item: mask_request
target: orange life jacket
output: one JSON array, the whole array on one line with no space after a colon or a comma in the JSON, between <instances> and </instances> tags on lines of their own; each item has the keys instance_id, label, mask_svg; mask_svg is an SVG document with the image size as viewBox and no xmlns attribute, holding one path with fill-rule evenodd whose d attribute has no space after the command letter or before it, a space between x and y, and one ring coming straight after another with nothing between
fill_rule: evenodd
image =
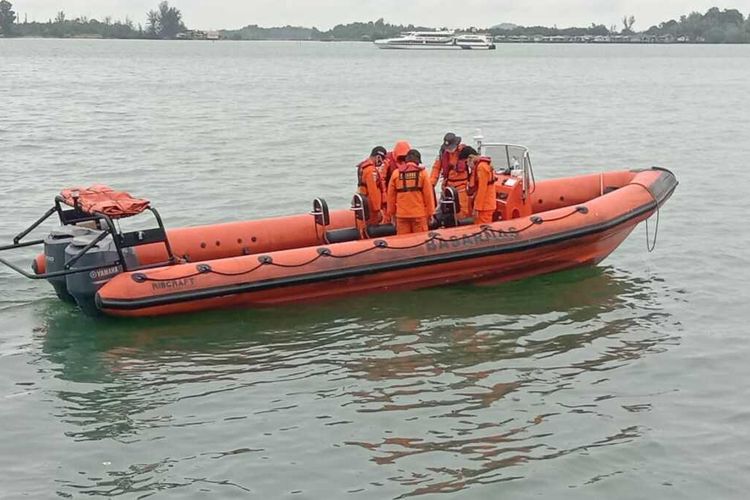
<instances>
[{"instance_id":1,"label":"orange life jacket","mask_svg":"<svg viewBox=\"0 0 750 500\"><path fill-rule=\"evenodd\" d=\"M443 179L448 180L450 171L452 170L457 173L466 175L460 176L455 176L450 180L453 182L469 181L469 170L466 160L458 160L454 165L451 156L455 155L457 157L464 148L465 144L459 144L456 150L452 153L441 147L440 158L441 172Z\"/></svg>"},{"instance_id":2,"label":"orange life jacket","mask_svg":"<svg viewBox=\"0 0 750 500\"><path fill-rule=\"evenodd\" d=\"M423 167L411 162L399 166L398 170L393 174L388 189L388 199L387 203L389 216L399 218L416 218L429 217L435 211L435 203L433 187Z\"/></svg>"},{"instance_id":3,"label":"orange life jacket","mask_svg":"<svg viewBox=\"0 0 750 500\"><path fill-rule=\"evenodd\" d=\"M496 190L495 185L497 178L490 158L486 157L479 157L474 162L471 185L474 197L473 210L481 212L484 211L494 211L496 208ZM480 185L480 177L484 177L487 174L486 184L483 178Z\"/></svg>"},{"instance_id":4,"label":"orange life jacket","mask_svg":"<svg viewBox=\"0 0 750 500\"><path fill-rule=\"evenodd\" d=\"M425 167L412 162L411 162L398 165L398 171L397 192L402 193L422 190L422 177L421 172Z\"/></svg>"},{"instance_id":5,"label":"orange life jacket","mask_svg":"<svg viewBox=\"0 0 750 500\"><path fill-rule=\"evenodd\" d=\"M368 166L372 166L376 174L376 181L377 185L381 192L384 190L384 185L383 180L381 174L379 170L373 161L369 158L368 158L361 162L357 166L357 171L358 187L362 188L367 186L364 177L364 171Z\"/></svg>"},{"instance_id":6,"label":"orange life jacket","mask_svg":"<svg viewBox=\"0 0 750 500\"><path fill-rule=\"evenodd\" d=\"M139 214L148 208L151 204L148 200L132 197L128 192L116 191L107 186L98 184L85 188L70 188L62 190L60 194L64 203L70 206L75 207L86 213L91 214L95 212L102 213L114 219L127 217Z\"/></svg>"},{"instance_id":7,"label":"orange life jacket","mask_svg":"<svg viewBox=\"0 0 750 500\"><path fill-rule=\"evenodd\" d=\"M475 191L478 187L478 178L477 174L478 170L477 165L480 163L485 162L490 165L492 174L490 178L487 183L487 185L494 185L497 180L496 174L490 157L481 156L476 159L474 163L475 167L471 173L471 183Z\"/></svg>"}]
</instances>

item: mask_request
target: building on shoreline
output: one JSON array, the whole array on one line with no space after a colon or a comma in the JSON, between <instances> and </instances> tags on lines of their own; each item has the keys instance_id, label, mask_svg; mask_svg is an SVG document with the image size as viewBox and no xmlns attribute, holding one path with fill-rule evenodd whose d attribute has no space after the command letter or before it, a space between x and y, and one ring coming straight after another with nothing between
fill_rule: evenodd
<instances>
[{"instance_id":1,"label":"building on shoreline","mask_svg":"<svg viewBox=\"0 0 750 500\"><path fill-rule=\"evenodd\" d=\"M578 36L566 35L558 35L548 36L539 34L533 35L498 35L494 37L494 43L616 43L621 44L625 43L648 44L700 43L706 42L701 36L693 41L686 36L682 36L676 37L670 34L662 35L651 35L643 33L629 35L625 34L613 35L582 35Z\"/></svg>"},{"instance_id":2,"label":"building on shoreline","mask_svg":"<svg viewBox=\"0 0 750 500\"><path fill-rule=\"evenodd\" d=\"M215 41L221 39L218 31L187 30L176 35L177 40L202 40Z\"/></svg>"}]
</instances>

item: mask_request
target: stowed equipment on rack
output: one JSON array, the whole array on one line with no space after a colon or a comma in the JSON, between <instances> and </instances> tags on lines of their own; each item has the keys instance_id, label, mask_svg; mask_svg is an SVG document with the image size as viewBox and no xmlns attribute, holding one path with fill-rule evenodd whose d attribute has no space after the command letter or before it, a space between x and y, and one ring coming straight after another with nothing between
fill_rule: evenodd
<instances>
[{"instance_id":1,"label":"stowed equipment on rack","mask_svg":"<svg viewBox=\"0 0 750 500\"><path fill-rule=\"evenodd\" d=\"M128 192L116 191L104 185L94 185L88 188L77 188L65 189L55 198L53 206L35 222L15 237L10 245L0 246L0 252L44 244L44 258L38 257L32 265L33 274L2 258L1 263L30 279L47 279L53 286L58 296L64 300L77 303L83 308L94 308L93 301L96 290L120 272L168 265L178 262L171 248L161 216L148 200L132 197ZM133 247L162 243L167 253L167 261L140 267ZM146 211L151 212L156 221L157 227L147 229L123 232L115 221L141 214ZM58 216L61 226L53 231L44 239L23 241L30 233L54 214Z\"/></svg>"}]
</instances>

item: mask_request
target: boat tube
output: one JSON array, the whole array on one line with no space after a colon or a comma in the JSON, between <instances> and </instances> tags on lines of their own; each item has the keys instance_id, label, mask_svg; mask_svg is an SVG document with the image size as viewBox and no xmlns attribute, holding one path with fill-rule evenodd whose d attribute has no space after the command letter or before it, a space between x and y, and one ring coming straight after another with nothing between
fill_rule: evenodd
<instances>
[{"instance_id":1,"label":"boat tube","mask_svg":"<svg viewBox=\"0 0 750 500\"><path fill-rule=\"evenodd\" d=\"M457 283L495 283L597 263L612 253L639 223L658 211L677 187L677 180L669 170L658 168L613 171L582 176L535 181L527 149L519 146L484 145L485 153L495 147L494 163L501 163L495 186L497 206L493 224L476 225L470 220L457 220L458 198L449 187L443 193L438 214L429 232L397 236L393 225L367 226L366 200L356 194L349 210L329 211L324 199L315 199L310 214L166 230L157 211L146 201L100 186L63 192L44 216L0 251L43 243L45 255L34 260L32 274L1 258L1 262L30 278L49 280L60 298L78 304L85 313L118 316L156 316L220 308L280 305L392 290L408 290ZM150 211L157 221L154 229L124 232L113 221ZM43 240L21 242L42 221L57 213L62 226Z\"/></svg>"}]
</instances>

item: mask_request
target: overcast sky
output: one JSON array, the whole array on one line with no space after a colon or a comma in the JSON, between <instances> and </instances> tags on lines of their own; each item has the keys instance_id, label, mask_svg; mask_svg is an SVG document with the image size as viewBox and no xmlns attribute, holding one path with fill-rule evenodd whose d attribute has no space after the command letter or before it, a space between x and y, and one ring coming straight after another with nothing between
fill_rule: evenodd
<instances>
[{"instance_id":1,"label":"overcast sky","mask_svg":"<svg viewBox=\"0 0 750 500\"><path fill-rule=\"evenodd\" d=\"M734 0L733 4L714 0L415 0L173 0L170 4L179 8L187 25L192 28L207 29L237 28L250 24L264 26L297 25L327 29L339 23L374 20L381 17L390 23L454 27L477 26L486 27L503 22L530 25L586 26L593 22L606 25L620 24L623 16L633 14L636 18L635 29L645 29L652 25L694 10L703 12L712 6L740 9L746 16L750 11L750 0ZM68 18L74 18L82 15L100 19L110 14L114 19L129 17L136 23L145 23L145 13L157 5L159 0L10 0L22 21L27 14L29 20L45 21L54 17L57 11L63 10Z\"/></svg>"}]
</instances>

